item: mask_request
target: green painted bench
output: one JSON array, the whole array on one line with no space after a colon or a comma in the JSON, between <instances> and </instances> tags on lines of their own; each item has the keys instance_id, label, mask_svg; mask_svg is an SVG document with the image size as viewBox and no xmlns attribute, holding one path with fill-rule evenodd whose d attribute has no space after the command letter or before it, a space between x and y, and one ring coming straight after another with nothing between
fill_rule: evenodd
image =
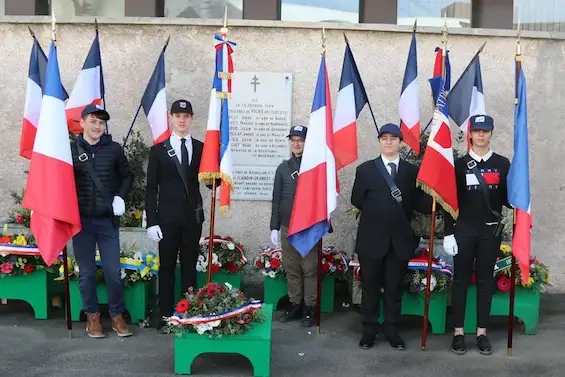
<instances>
[{"instance_id":1,"label":"green painted bench","mask_svg":"<svg viewBox=\"0 0 565 377\"><path fill-rule=\"evenodd\" d=\"M260 310L265 316L265 321L262 323L254 324L252 329L244 334L240 335L225 336L219 339L211 338L207 335L200 335L196 333L185 333L175 336L174 365L175 374L191 374L191 367L194 360L198 355L208 353L236 353L245 356L252 364L254 371L254 376L267 377L270 375L271 354L271 341L272 313L273 309L272 305L264 304Z\"/></svg>"},{"instance_id":2,"label":"green painted bench","mask_svg":"<svg viewBox=\"0 0 565 377\"><path fill-rule=\"evenodd\" d=\"M273 278L266 276L264 278L264 302L272 305L276 308L281 298L288 294L288 286L286 277L279 275ZM330 275L326 275L322 277L321 286L322 297L321 298L321 312L326 313L330 313L334 311L335 276Z\"/></svg>"},{"instance_id":3,"label":"green painted bench","mask_svg":"<svg viewBox=\"0 0 565 377\"><path fill-rule=\"evenodd\" d=\"M0 299L17 300L21 300L27 302L34 310L35 319L48 319L53 297L61 293L63 289L63 285L61 281L54 281L57 275L49 273L43 270L37 270L29 274L14 276L6 276L0 279Z\"/></svg>"}]
</instances>

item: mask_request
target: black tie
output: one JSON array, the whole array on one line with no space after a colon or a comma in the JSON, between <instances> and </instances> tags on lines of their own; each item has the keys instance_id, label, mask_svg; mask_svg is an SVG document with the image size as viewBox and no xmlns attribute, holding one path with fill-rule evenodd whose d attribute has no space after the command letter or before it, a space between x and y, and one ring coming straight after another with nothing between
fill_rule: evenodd
<instances>
[{"instance_id":1,"label":"black tie","mask_svg":"<svg viewBox=\"0 0 565 377\"><path fill-rule=\"evenodd\" d=\"M391 169L391 175L393 180L397 179L396 178L397 172L396 168L396 164L394 163L388 163L388 165Z\"/></svg>"},{"instance_id":2,"label":"black tie","mask_svg":"<svg viewBox=\"0 0 565 377\"><path fill-rule=\"evenodd\" d=\"M188 155L188 151L185 144L186 140L187 139L183 138L181 140L181 163L184 167L188 167L188 159L189 161Z\"/></svg>"}]
</instances>

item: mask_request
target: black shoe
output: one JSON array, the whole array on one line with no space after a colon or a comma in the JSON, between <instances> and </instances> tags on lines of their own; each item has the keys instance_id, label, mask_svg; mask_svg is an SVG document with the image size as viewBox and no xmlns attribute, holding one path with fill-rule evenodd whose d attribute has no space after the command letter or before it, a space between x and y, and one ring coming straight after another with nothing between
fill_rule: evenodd
<instances>
[{"instance_id":1,"label":"black shoe","mask_svg":"<svg viewBox=\"0 0 565 377\"><path fill-rule=\"evenodd\" d=\"M167 322L163 320L159 320L159 321L156 327L156 330L158 334L168 334L169 332L167 326Z\"/></svg>"},{"instance_id":2,"label":"black shoe","mask_svg":"<svg viewBox=\"0 0 565 377\"><path fill-rule=\"evenodd\" d=\"M462 355L466 353L466 347L464 337L464 335L460 334L454 336L452 341L451 350L454 354Z\"/></svg>"},{"instance_id":3,"label":"black shoe","mask_svg":"<svg viewBox=\"0 0 565 377\"><path fill-rule=\"evenodd\" d=\"M492 349L489 341L487 335L483 334L477 337L477 348L480 353L484 355L489 355L492 353Z\"/></svg>"},{"instance_id":4,"label":"black shoe","mask_svg":"<svg viewBox=\"0 0 565 377\"><path fill-rule=\"evenodd\" d=\"M367 350L373 347L375 340L375 336L365 335L363 335L363 336L359 343L359 347L362 349Z\"/></svg>"},{"instance_id":5,"label":"black shoe","mask_svg":"<svg viewBox=\"0 0 565 377\"><path fill-rule=\"evenodd\" d=\"M400 350L404 350L405 348L405 344L399 334L396 330L391 330L393 331L388 331L386 337L390 344L394 349Z\"/></svg>"},{"instance_id":6,"label":"black shoe","mask_svg":"<svg viewBox=\"0 0 565 377\"><path fill-rule=\"evenodd\" d=\"M302 309L301 305L293 304L291 304L291 307L286 311L280 319L280 322L288 322L294 320L300 319L301 317L301 309Z\"/></svg>"},{"instance_id":7,"label":"black shoe","mask_svg":"<svg viewBox=\"0 0 565 377\"><path fill-rule=\"evenodd\" d=\"M311 327L315 325L315 318L316 320L314 308L310 307L306 307L304 311L303 316L301 322L301 326L304 327Z\"/></svg>"}]
</instances>

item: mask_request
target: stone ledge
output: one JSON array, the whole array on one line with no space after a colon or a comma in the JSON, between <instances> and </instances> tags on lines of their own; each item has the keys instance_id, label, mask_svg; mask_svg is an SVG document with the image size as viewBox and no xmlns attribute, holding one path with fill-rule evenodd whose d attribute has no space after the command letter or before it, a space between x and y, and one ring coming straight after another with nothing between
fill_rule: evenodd
<instances>
[{"instance_id":1,"label":"stone ledge","mask_svg":"<svg viewBox=\"0 0 565 377\"><path fill-rule=\"evenodd\" d=\"M323 27L328 30L390 32L412 33L412 26L385 24L372 24L364 23L358 24L330 22L304 22L261 20L235 20L229 20L229 27L297 29L312 29L319 30ZM220 29L223 20L215 19L191 19L156 17L97 17L98 24L121 25L153 25L214 27ZM471 36L516 38L516 31L508 29L456 28L458 29L449 29L449 34L453 36ZM0 24L50 24L52 19L48 16L0 16ZM521 38L559 40L565 40L565 32L525 31L521 31ZM77 17L57 19L57 24L94 25L94 18L90 17ZM416 31L420 34L441 34L442 27L418 27Z\"/></svg>"}]
</instances>

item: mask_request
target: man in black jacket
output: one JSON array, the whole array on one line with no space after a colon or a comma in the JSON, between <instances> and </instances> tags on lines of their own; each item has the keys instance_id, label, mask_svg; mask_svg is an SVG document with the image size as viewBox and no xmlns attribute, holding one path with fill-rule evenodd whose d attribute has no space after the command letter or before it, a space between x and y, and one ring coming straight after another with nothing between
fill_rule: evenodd
<instances>
[{"instance_id":1,"label":"man in black jacket","mask_svg":"<svg viewBox=\"0 0 565 377\"><path fill-rule=\"evenodd\" d=\"M113 141L110 135L104 133L109 115L103 108L97 105L88 105L83 109L80 123L83 130L71 147L82 230L73 237L73 250L79 269L80 290L83 301L83 309L87 316L87 334L93 338L103 338L104 334L100 321L100 316L96 286L96 268L95 257L97 244L102 264L108 293L109 309L112 320L112 328L121 337L132 335L122 317L125 310L121 274L119 233L116 216L122 216L125 211L125 199L133 183L134 177L121 145Z\"/></svg>"},{"instance_id":2,"label":"man in black jacket","mask_svg":"<svg viewBox=\"0 0 565 377\"><path fill-rule=\"evenodd\" d=\"M173 132L170 138L151 147L150 151L147 174L146 206L147 220L147 235L153 241L159 243L160 268L159 275L159 302L161 319L157 327L158 332L163 333L166 323L162 318L172 316L175 303L174 290L175 270L180 249L181 281L182 292L186 292L188 288L197 286L197 275L196 266L204 216L198 176L204 143L191 137L190 133L193 111L190 102L183 100L177 100L172 105L170 111L170 120L173 127Z\"/></svg>"},{"instance_id":3,"label":"man in black jacket","mask_svg":"<svg viewBox=\"0 0 565 377\"><path fill-rule=\"evenodd\" d=\"M283 323L302 317L302 325L309 328L315 324L314 309L317 299L317 252L315 248L303 258L298 252L288 241L287 236L301 162L308 127L298 125L291 128L288 136L292 149L292 154L291 158L282 162L276 170L273 192L271 220L270 224L271 232L271 241L275 246L279 246L279 229L282 246L282 263L285 270L288 284L288 292L290 307L280 319Z\"/></svg>"},{"instance_id":4,"label":"man in black jacket","mask_svg":"<svg viewBox=\"0 0 565 377\"><path fill-rule=\"evenodd\" d=\"M381 288L384 288L384 323L385 333L392 347L396 349L404 349L405 345L398 332L397 323L400 316L403 287L408 262L413 256L418 245L410 224L413 210L427 214L431 213L432 198L416 187L418 167L400 158L399 153L402 136L399 127L393 124L387 124L382 126L379 132L379 139L382 156L358 165L350 202L362 212L358 228L355 251L359 256L362 291L361 311L363 315L363 335L359 345L363 350L371 348L376 338L381 296Z\"/></svg>"}]
</instances>

